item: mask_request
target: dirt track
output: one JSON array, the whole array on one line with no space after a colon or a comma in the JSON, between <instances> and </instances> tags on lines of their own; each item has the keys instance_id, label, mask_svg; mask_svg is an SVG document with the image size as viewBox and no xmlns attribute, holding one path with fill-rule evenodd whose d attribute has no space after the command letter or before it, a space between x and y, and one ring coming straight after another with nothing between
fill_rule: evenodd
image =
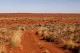
<instances>
[{"instance_id":1,"label":"dirt track","mask_svg":"<svg viewBox=\"0 0 80 53\"><path fill-rule=\"evenodd\" d=\"M22 40L23 49L21 51L19 48L15 48L11 49L12 51L12 53L41 53L45 51L48 53L65 53L65 51L63 51L63 50L56 47L54 47L56 46L51 43L47 42L46 42L39 40L39 39L35 34L35 29L34 31L32 30L26 30L23 35L22 39L23 41ZM43 47L42 49L40 48Z\"/></svg>"}]
</instances>

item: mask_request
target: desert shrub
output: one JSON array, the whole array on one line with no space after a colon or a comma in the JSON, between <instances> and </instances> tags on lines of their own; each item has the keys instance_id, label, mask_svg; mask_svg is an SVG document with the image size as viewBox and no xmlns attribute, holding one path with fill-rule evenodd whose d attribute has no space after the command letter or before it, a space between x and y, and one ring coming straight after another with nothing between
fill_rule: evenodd
<instances>
[{"instance_id":1,"label":"desert shrub","mask_svg":"<svg viewBox=\"0 0 80 53\"><path fill-rule=\"evenodd\" d=\"M50 38L48 34L44 34L43 36L43 40L50 41Z\"/></svg>"},{"instance_id":2,"label":"desert shrub","mask_svg":"<svg viewBox=\"0 0 80 53\"><path fill-rule=\"evenodd\" d=\"M8 42L9 47L14 47L15 45L15 43L10 40Z\"/></svg>"},{"instance_id":3,"label":"desert shrub","mask_svg":"<svg viewBox=\"0 0 80 53\"><path fill-rule=\"evenodd\" d=\"M4 43L9 46L12 47L17 46L18 47L22 47L21 42L21 36L24 30L24 29L25 28L21 27L17 30L16 28L16 30L5 28L1 28L0 31L0 42L2 46Z\"/></svg>"},{"instance_id":4,"label":"desert shrub","mask_svg":"<svg viewBox=\"0 0 80 53\"><path fill-rule=\"evenodd\" d=\"M43 38L43 39L49 41L47 42L52 42L56 41L57 36L52 33L53 32L48 31L44 31Z\"/></svg>"},{"instance_id":5,"label":"desert shrub","mask_svg":"<svg viewBox=\"0 0 80 53\"><path fill-rule=\"evenodd\" d=\"M80 30L80 24L76 24L76 30Z\"/></svg>"},{"instance_id":6,"label":"desert shrub","mask_svg":"<svg viewBox=\"0 0 80 53\"><path fill-rule=\"evenodd\" d=\"M49 34L50 42L55 42L57 37L57 36L53 34Z\"/></svg>"},{"instance_id":7,"label":"desert shrub","mask_svg":"<svg viewBox=\"0 0 80 53\"><path fill-rule=\"evenodd\" d=\"M61 39L62 38L56 38L54 42L55 43L57 44L64 43Z\"/></svg>"},{"instance_id":8,"label":"desert shrub","mask_svg":"<svg viewBox=\"0 0 80 53\"><path fill-rule=\"evenodd\" d=\"M73 39L76 43L79 41L79 36L74 36Z\"/></svg>"},{"instance_id":9,"label":"desert shrub","mask_svg":"<svg viewBox=\"0 0 80 53\"><path fill-rule=\"evenodd\" d=\"M72 33L73 32L76 30L76 26L75 25L71 25L70 27L69 25L69 29Z\"/></svg>"},{"instance_id":10,"label":"desert shrub","mask_svg":"<svg viewBox=\"0 0 80 53\"><path fill-rule=\"evenodd\" d=\"M44 31L49 30L45 27L41 27L43 26L39 27L38 28L38 29L36 33L36 35L38 35L43 36L44 32Z\"/></svg>"},{"instance_id":11,"label":"desert shrub","mask_svg":"<svg viewBox=\"0 0 80 53\"><path fill-rule=\"evenodd\" d=\"M36 35L43 36L43 31L38 31L37 30Z\"/></svg>"},{"instance_id":12,"label":"desert shrub","mask_svg":"<svg viewBox=\"0 0 80 53\"><path fill-rule=\"evenodd\" d=\"M43 32L43 39L49 41L50 41L50 39L49 30L48 32L47 30Z\"/></svg>"},{"instance_id":13,"label":"desert shrub","mask_svg":"<svg viewBox=\"0 0 80 53\"><path fill-rule=\"evenodd\" d=\"M10 40L9 44L14 46L19 47L21 48L22 46L21 42L21 38L23 33L22 34L23 30L18 29L20 30L15 31L12 37L11 38L11 42Z\"/></svg>"},{"instance_id":14,"label":"desert shrub","mask_svg":"<svg viewBox=\"0 0 80 53\"><path fill-rule=\"evenodd\" d=\"M76 47L76 43L72 40L68 40L66 44L64 45L64 49L74 49Z\"/></svg>"}]
</instances>

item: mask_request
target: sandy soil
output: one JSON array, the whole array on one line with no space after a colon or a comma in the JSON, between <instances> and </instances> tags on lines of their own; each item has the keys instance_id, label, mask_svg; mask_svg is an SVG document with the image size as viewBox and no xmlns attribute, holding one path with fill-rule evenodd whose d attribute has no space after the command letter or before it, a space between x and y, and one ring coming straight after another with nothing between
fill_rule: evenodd
<instances>
[{"instance_id":1,"label":"sandy soil","mask_svg":"<svg viewBox=\"0 0 80 53\"><path fill-rule=\"evenodd\" d=\"M59 48L58 48L53 44L52 43L43 41L38 38L35 34L35 30L26 30L23 35L22 40L23 49L22 50L18 48L12 48L11 51L13 53L41 53L46 51L46 53L67 53L65 51ZM42 47L44 48L41 48Z\"/></svg>"},{"instance_id":2,"label":"sandy soil","mask_svg":"<svg viewBox=\"0 0 80 53\"><path fill-rule=\"evenodd\" d=\"M49 13L51 14L45 13L0 13L0 17L66 17L64 18L69 17L80 17L80 14L76 14L76 13L73 14L67 13L68 14L64 13L60 14L62 13Z\"/></svg>"},{"instance_id":3,"label":"sandy soil","mask_svg":"<svg viewBox=\"0 0 80 53\"><path fill-rule=\"evenodd\" d=\"M8 46L6 46L8 48L8 53L12 52L11 53L42 53L42 52L46 52L46 53L67 53L66 51L63 50L64 50L56 47L55 44L48 42L43 41L38 38L35 34L35 31L37 31L34 29L33 30L25 30L25 31L22 37L22 45L23 45L23 49L21 49L17 47L10 48ZM40 17L43 17L44 18L44 17L48 17L49 18L49 17L65 17L66 18L66 17L80 17L80 14L31 14L31 13L26 14L26 13L25 14L24 13L22 14L22 13L14 14L12 13L12 14L9 13L9 14L7 14L5 13L5 14L0 14L0 17L3 17L3 18L9 17L10 18L10 17L14 17L15 18L15 17L39 17L40 18ZM18 21L11 21L9 20L9 21L5 21L5 20L4 21L0 21L0 24L2 24L2 25L6 25L6 24L16 24L17 23L17 24L27 24L28 25L28 24L43 23L46 24L46 23L50 23L48 21L45 21L44 22L39 20L28 20L27 22L25 19L23 22L22 20L18 20ZM58 20L56 22L53 23L80 23L80 20ZM68 53L69 53L69 52Z\"/></svg>"},{"instance_id":4,"label":"sandy soil","mask_svg":"<svg viewBox=\"0 0 80 53\"><path fill-rule=\"evenodd\" d=\"M42 19L42 18L51 18L51 17L59 18L59 19L63 17L63 18L70 18L71 16L72 18L78 18L77 20L71 20L71 19L68 20L63 20L61 19L61 20L56 20L56 21L54 21L54 23L80 23L80 14L60 14L59 12L58 14L46 14L45 12L44 14L40 14L40 13L34 13L34 14L33 13L0 13L0 18L16 18L17 17L17 18L25 18L25 17L29 18L29 17L34 18L37 17L37 18ZM44 24L45 23L46 24L46 23L51 23L50 21L41 21L41 20L25 20L23 21L23 20L17 20L17 21L16 20L8 20L6 21L6 20L0 20L0 24L15 24L15 23L21 24L22 23L22 24L35 24L35 23L43 23ZM53 23L53 22L52 23Z\"/></svg>"}]
</instances>

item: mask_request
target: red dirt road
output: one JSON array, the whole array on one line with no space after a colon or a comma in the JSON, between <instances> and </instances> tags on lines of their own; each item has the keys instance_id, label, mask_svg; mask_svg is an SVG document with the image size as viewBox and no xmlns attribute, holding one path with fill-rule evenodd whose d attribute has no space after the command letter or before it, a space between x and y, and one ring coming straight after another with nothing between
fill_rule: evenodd
<instances>
[{"instance_id":1,"label":"red dirt road","mask_svg":"<svg viewBox=\"0 0 80 53\"><path fill-rule=\"evenodd\" d=\"M31 30L26 30L23 35L22 40L23 49L21 50L18 48L13 48L11 49L12 53L41 53L45 51L47 52L45 53L65 53L65 51L56 47L56 46L49 42L45 42L41 40L39 40L39 38L35 35L35 31ZM40 48L43 47L42 49Z\"/></svg>"}]
</instances>

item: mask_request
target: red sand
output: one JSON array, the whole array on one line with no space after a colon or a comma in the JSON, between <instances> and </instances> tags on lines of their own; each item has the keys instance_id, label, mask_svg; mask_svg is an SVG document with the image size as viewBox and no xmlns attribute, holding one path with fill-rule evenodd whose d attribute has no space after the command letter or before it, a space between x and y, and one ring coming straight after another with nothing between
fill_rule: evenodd
<instances>
[{"instance_id":1,"label":"red sand","mask_svg":"<svg viewBox=\"0 0 80 53\"><path fill-rule=\"evenodd\" d=\"M48 52L49 53L65 53L65 51L63 51L63 50L56 47L55 46L54 44L42 41L38 39L39 38L35 36L35 30L26 30L24 33L24 34L22 38L23 42L22 40L23 50L19 51L21 50L18 48L14 48L12 49L12 53L41 53L43 51L47 50ZM45 47L42 49L40 49L41 46Z\"/></svg>"},{"instance_id":2,"label":"red sand","mask_svg":"<svg viewBox=\"0 0 80 53\"><path fill-rule=\"evenodd\" d=\"M0 17L80 17L80 14L75 14L77 13L73 14L67 13L61 13L63 14L59 13L49 13L51 14L45 13L0 13Z\"/></svg>"},{"instance_id":3,"label":"red sand","mask_svg":"<svg viewBox=\"0 0 80 53\"><path fill-rule=\"evenodd\" d=\"M76 23L80 23L80 15L80 14L58 14L60 13L56 14L47 14L43 13L45 14L33 13L35 14L31 13L0 13L0 18L17 18L15 17L22 18L26 17L29 18L30 17L35 18L36 17L41 19L42 18L50 18L51 17L60 18L64 17L62 18L71 18L69 17L75 18L79 18L79 19L75 20L70 20L72 19L68 20L56 20L56 22L54 20L54 23ZM18 21L12 20L7 20L9 21L4 20L0 20L0 24L16 24L14 23L22 24L20 23L25 24L29 24L42 23L46 23L44 24L49 23L51 23L49 21L45 21L37 20L23 20L25 21L21 20L16 20Z\"/></svg>"},{"instance_id":4,"label":"red sand","mask_svg":"<svg viewBox=\"0 0 80 53\"><path fill-rule=\"evenodd\" d=\"M43 51L47 50L47 53L67 53L65 51L59 48L57 48L54 44L47 42L46 42L39 40L39 38L35 35L35 31L37 30L26 30L23 35L22 40L23 49L22 50L18 48L15 47L11 49L9 47L8 50L11 50L12 53L41 53ZM16 14L11 13L5 14L7 13L3 14L0 14L1 19L3 16L4 18L9 17L10 18L11 17L15 17L13 18L17 17L21 18L19 17L40 17L38 18L43 17L44 18L45 17L49 17L47 18L52 17L66 17L64 18L68 17L66 18L71 17L79 17L80 19L80 14L35 14L27 13L29 14L24 13L20 13ZM44 21L34 20L27 20L29 21L23 20L25 21L20 20L16 21L12 21L8 20L9 21L0 21L0 24L4 24L2 25L9 24L17 24L15 23L22 24L31 24L42 23L46 23L44 24L49 23L48 21L42 22ZM55 23L80 23L80 20L56 20L58 21L54 22ZM42 49L40 49L40 47L45 47ZM8 53L9 53L9 52L8 51Z\"/></svg>"}]
</instances>

